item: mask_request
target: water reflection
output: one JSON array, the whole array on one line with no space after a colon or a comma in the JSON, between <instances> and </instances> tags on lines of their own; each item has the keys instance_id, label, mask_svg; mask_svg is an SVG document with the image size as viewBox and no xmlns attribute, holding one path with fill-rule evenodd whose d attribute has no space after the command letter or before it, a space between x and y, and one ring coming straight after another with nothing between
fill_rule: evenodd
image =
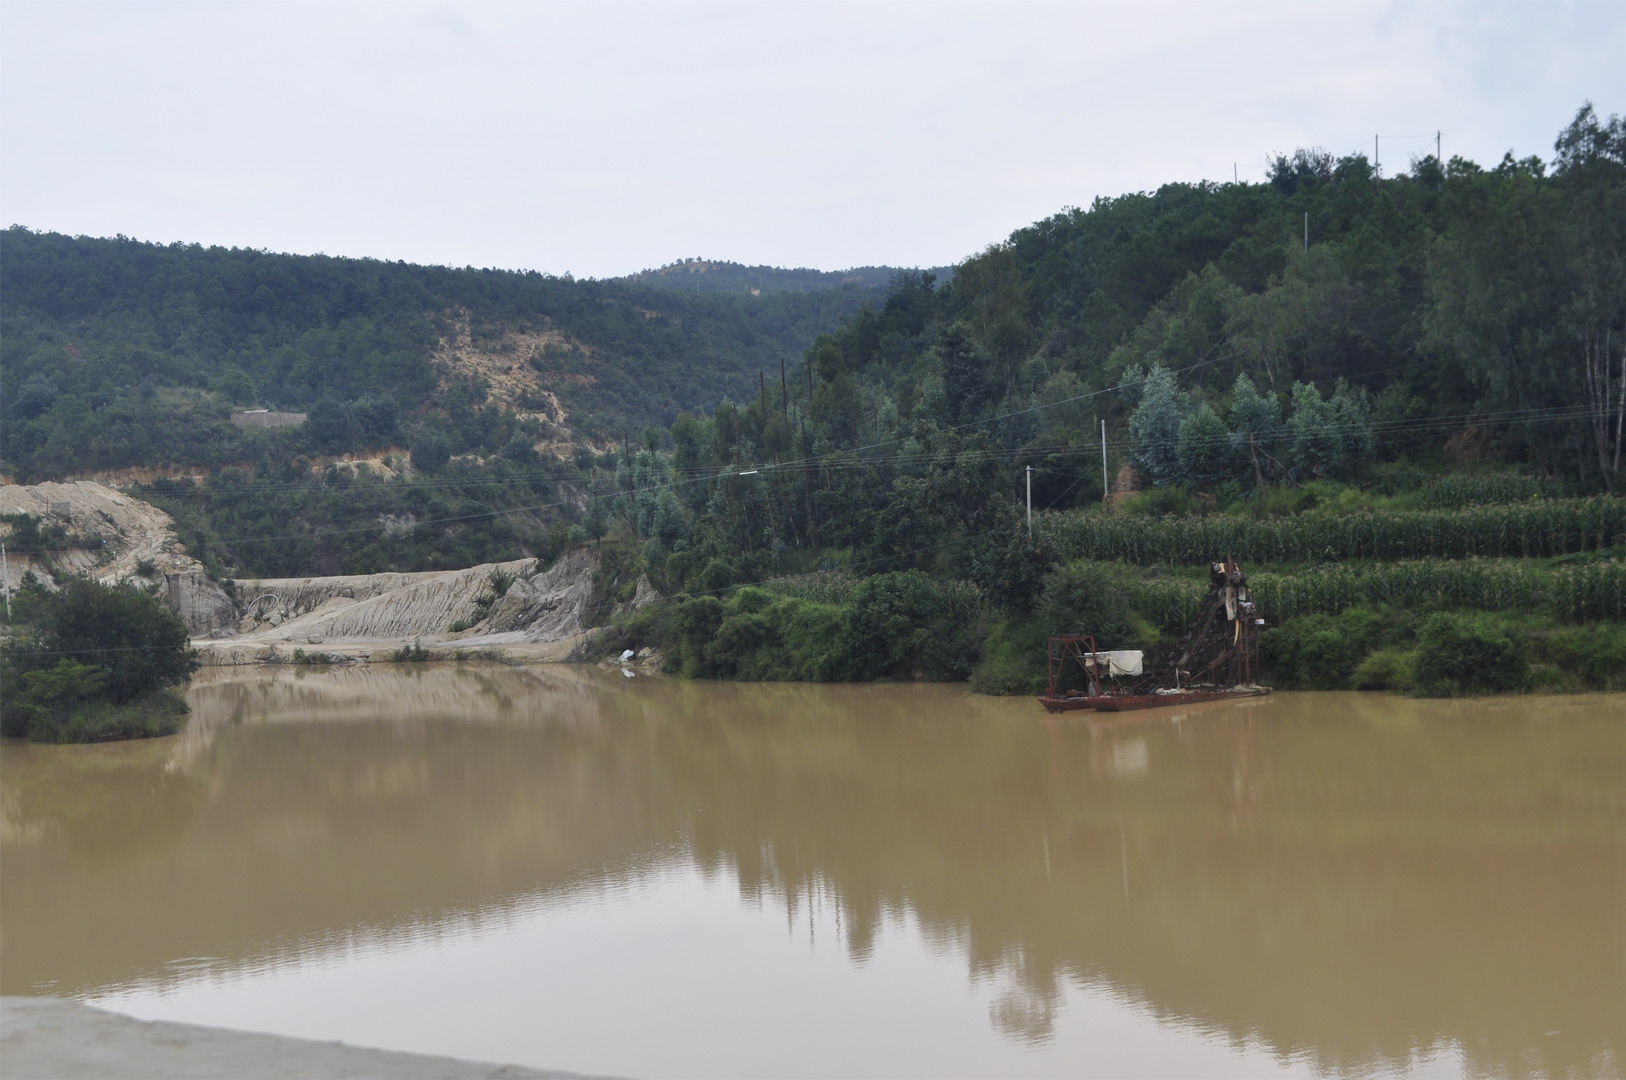
<instances>
[{"instance_id":1,"label":"water reflection","mask_svg":"<svg viewBox=\"0 0 1626 1080\"><path fill-rule=\"evenodd\" d=\"M1050 719L1027 703L970 697L955 688L714 685L640 679L573 669L440 668L208 674L193 687L194 720L184 735L160 742L80 748L4 747L1 991L93 995L119 985L157 986L450 937L588 895L600 903L681 871L736 879L741 896L782 907L789 927L832 924L851 963L865 964L886 927L911 919L927 949L992 988L988 1024L1018 1046L1045 1046L1077 987L1107 991L1169 1024L1336 1074L1404 1073L1455 1052L1468 1074L1591 1074L1619 1069L1626 998L1626 715L1618 696L1430 704L1363 695L1312 695L1197 707L1177 716Z\"/></svg>"}]
</instances>

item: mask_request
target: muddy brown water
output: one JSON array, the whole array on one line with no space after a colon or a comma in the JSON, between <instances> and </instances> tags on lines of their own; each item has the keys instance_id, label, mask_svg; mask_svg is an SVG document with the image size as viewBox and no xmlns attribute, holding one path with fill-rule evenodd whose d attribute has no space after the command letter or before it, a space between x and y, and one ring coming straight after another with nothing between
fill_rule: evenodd
<instances>
[{"instance_id":1,"label":"muddy brown water","mask_svg":"<svg viewBox=\"0 0 1626 1080\"><path fill-rule=\"evenodd\" d=\"M1101 720L939 686L712 685L563 667L434 667L206 672L191 686L194 720L180 737L127 745L0 748L0 993L68 996L131 1014L535 1066L635 1076L1503 1076L1618 1075L1626 1057L1626 696L1431 702L1358 694L1287 695Z\"/></svg>"}]
</instances>

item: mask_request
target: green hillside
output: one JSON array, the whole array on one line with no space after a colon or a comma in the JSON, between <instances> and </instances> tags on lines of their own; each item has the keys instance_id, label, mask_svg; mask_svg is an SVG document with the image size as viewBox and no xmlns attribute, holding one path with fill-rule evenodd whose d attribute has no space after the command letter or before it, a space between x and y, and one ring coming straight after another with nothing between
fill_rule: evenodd
<instances>
[{"instance_id":1,"label":"green hillside","mask_svg":"<svg viewBox=\"0 0 1626 1080\"><path fill-rule=\"evenodd\" d=\"M194 552L221 572L261 575L421 568L553 552L590 541L672 597L623 624L619 644L658 644L686 674L741 678L969 677L985 690L1032 689L1046 633L1085 630L1121 647L1152 647L1175 638L1204 588L1206 560L1235 555L1259 576L1272 675L1284 686L1379 686L1433 692L1619 685L1626 663L1626 523L1621 496L1626 429L1626 121L1587 106L1557 138L1551 160L1510 155L1493 167L1422 157L1401 175L1378 176L1365 158L1302 150L1274 161L1263 183L1173 184L1059 212L964 260L946 283L929 271L898 272L884 291L829 287L737 293L752 269L697 260L656 276L712 281L716 290L606 282L8 233L4 236L5 459L26 476L125 462L242 463L203 482L161 481L144 491L176 515ZM310 410L301 429L251 433L225 424L226 403ZM409 445L372 466L319 465L308 455L393 442Z\"/></svg>"},{"instance_id":2,"label":"green hillside","mask_svg":"<svg viewBox=\"0 0 1626 1080\"><path fill-rule=\"evenodd\" d=\"M677 421L663 446L639 454L623 468L618 524L675 601L630 623L625 641L655 640L690 674L753 678L966 677L987 689L1034 689L1046 633L1088 630L1116 647L1153 647L1177 636L1204 589L1204 561L1235 554L1261 575L1264 610L1281 623L1264 637L1272 674L1285 686L1387 686L1441 694L1538 686L1618 685L1626 668L1626 516L1620 496L1626 417L1626 122L1584 108L1557 139L1553 161L1509 156L1493 168L1421 158L1403 175L1378 177L1366 159L1303 151L1275 161L1264 184L1173 184L1059 213L964 261L944 288L905 274L885 300L816 342L788 384L747 404ZM1031 466L1036 527L1030 540L1022 507Z\"/></svg>"},{"instance_id":3,"label":"green hillside","mask_svg":"<svg viewBox=\"0 0 1626 1080\"><path fill-rule=\"evenodd\" d=\"M576 281L539 274L424 266L187 245L69 237L13 227L0 234L0 328L6 360L0 375L0 465L24 478L45 478L93 469L161 465L217 465L390 446L435 431L458 453L496 452L515 437L609 441L755 391L762 372L773 372L876 292L857 284L760 296L676 292L624 282ZM310 424L303 434L246 432L227 421L233 408L309 412Z\"/></svg>"}]
</instances>

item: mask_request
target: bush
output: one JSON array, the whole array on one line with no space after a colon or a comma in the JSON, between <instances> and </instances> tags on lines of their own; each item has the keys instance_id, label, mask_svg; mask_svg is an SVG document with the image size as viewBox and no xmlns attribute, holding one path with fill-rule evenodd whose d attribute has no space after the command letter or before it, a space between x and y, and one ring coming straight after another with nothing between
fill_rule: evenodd
<instances>
[{"instance_id":1,"label":"bush","mask_svg":"<svg viewBox=\"0 0 1626 1080\"><path fill-rule=\"evenodd\" d=\"M1372 658L1386 648L1409 636L1409 619L1371 608L1355 608L1337 615L1313 614L1290 619L1266 631L1261 640L1261 655L1275 683L1283 688L1310 689L1387 688L1381 679L1398 678L1404 670L1394 659L1378 660ZM1358 685L1356 675L1369 681L1367 686Z\"/></svg>"},{"instance_id":2,"label":"bush","mask_svg":"<svg viewBox=\"0 0 1626 1080\"><path fill-rule=\"evenodd\" d=\"M500 599L505 595L516 579L515 574L496 567L489 573L488 584L493 595L491 600Z\"/></svg>"},{"instance_id":3,"label":"bush","mask_svg":"<svg viewBox=\"0 0 1626 1080\"><path fill-rule=\"evenodd\" d=\"M1579 627L1566 627L1538 637L1535 644L1538 658L1570 676L1584 688L1611 691L1626 689L1626 627L1608 624L1593 624Z\"/></svg>"},{"instance_id":4,"label":"bush","mask_svg":"<svg viewBox=\"0 0 1626 1080\"><path fill-rule=\"evenodd\" d=\"M1157 632L1152 623L1130 598L1138 591L1133 571L1126 567L1098 562L1076 561L1059 567L1045 576L1038 611L1039 622L1046 636L1073 633L1092 634L1101 649L1145 649L1157 641Z\"/></svg>"},{"instance_id":5,"label":"bush","mask_svg":"<svg viewBox=\"0 0 1626 1080\"><path fill-rule=\"evenodd\" d=\"M1450 697L1516 691L1528 683L1528 665L1523 651L1500 624L1483 615L1442 612L1427 617L1419 631L1416 670L1417 690L1425 696Z\"/></svg>"},{"instance_id":6,"label":"bush","mask_svg":"<svg viewBox=\"0 0 1626 1080\"><path fill-rule=\"evenodd\" d=\"M189 711L184 699L169 690L151 690L118 704L105 697L106 674L100 668L64 658L53 666L21 672L0 706L0 734L51 743L79 743L170 735L179 729Z\"/></svg>"},{"instance_id":7,"label":"bush","mask_svg":"<svg viewBox=\"0 0 1626 1080\"><path fill-rule=\"evenodd\" d=\"M959 582L939 582L919 570L873 575L862 582L852 602L846 622L845 647L855 679L895 678L964 679L974 667L978 646L977 623L980 604L975 588Z\"/></svg>"},{"instance_id":8,"label":"bush","mask_svg":"<svg viewBox=\"0 0 1626 1080\"><path fill-rule=\"evenodd\" d=\"M424 472L435 473L445 468L450 460L450 449L445 440L436 434L426 433L414 440L408 449L412 465L416 469Z\"/></svg>"},{"instance_id":9,"label":"bush","mask_svg":"<svg viewBox=\"0 0 1626 1080\"><path fill-rule=\"evenodd\" d=\"M68 708L44 710L28 728L27 737L36 742L59 743L83 743L169 736L180 730L190 709L179 694L171 690L154 690L118 705L104 699L85 699Z\"/></svg>"},{"instance_id":10,"label":"bush","mask_svg":"<svg viewBox=\"0 0 1626 1080\"><path fill-rule=\"evenodd\" d=\"M1387 690L1406 693L1415 687L1415 671L1416 655L1415 651L1392 647L1372 652L1358 664L1350 680L1350 685L1356 690Z\"/></svg>"},{"instance_id":11,"label":"bush","mask_svg":"<svg viewBox=\"0 0 1626 1080\"><path fill-rule=\"evenodd\" d=\"M119 705L157 689L183 682L197 666L184 622L153 595L131 584L105 585L83 578L71 580L59 594L47 600L41 619L42 653L68 657L103 672L103 693Z\"/></svg>"},{"instance_id":12,"label":"bush","mask_svg":"<svg viewBox=\"0 0 1626 1080\"><path fill-rule=\"evenodd\" d=\"M1364 642L1350 632L1339 617L1326 615L1311 615L1291 620L1266 631L1261 640L1261 655L1275 685L1292 689L1347 689L1352 670L1365 651Z\"/></svg>"},{"instance_id":13,"label":"bush","mask_svg":"<svg viewBox=\"0 0 1626 1080\"><path fill-rule=\"evenodd\" d=\"M707 643L701 647L701 672L711 676L756 681L835 681L848 677L850 662L842 650L844 614L841 608L787 597L777 598L763 589L743 589L723 607L723 615ZM690 648L715 611L700 598L685 614Z\"/></svg>"},{"instance_id":14,"label":"bush","mask_svg":"<svg viewBox=\"0 0 1626 1080\"><path fill-rule=\"evenodd\" d=\"M1145 517L1161 517L1169 515L1192 515L1201 513L1207 508L1206 504L1198 500L1185 488L1174 486L1149 488L1124 498L1119 504L1119 513Z\"/></svg>"},{"instance_id":15,"label":"bush","mask_svg":"<svg viewBox=\"0 0 1626 1080\"><path fill-rule=\"evenodd\" d=\"M1037 694L1045 689L1048 676L1045 658L1046 634L1038 624L1030 620L1002 622L993 627L983 644L981 660L971 674L969 681L971 689L977 693L998 695Z\"/></svg>"},{"instance_id":16,"label":"bush","mask_svg":"<svg viewBox=\"0 0 1626 1080\"><path fill-rule=\"evenodd\" d=\"M422 662L429 660L429 651L421 646L420 642L415 639L411 644L403 646L390 656L391 662L401 663Z\"/></svg>"}]
</instances>

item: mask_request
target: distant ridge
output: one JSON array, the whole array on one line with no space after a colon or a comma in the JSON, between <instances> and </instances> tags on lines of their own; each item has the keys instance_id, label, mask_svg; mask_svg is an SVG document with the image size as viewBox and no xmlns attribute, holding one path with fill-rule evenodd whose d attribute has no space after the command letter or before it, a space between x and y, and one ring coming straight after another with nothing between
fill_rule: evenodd
<instances>
[{"instance_id":1,"label":"distant ridge","mask_svg":"<svg viewBox=\"0 0 1626 1080\"><path fill-rule=\"evenodd\" d=\"M747 266L738 263L695 258L676 261L661 267L632 274L616 280L652 287L682 291L762 295L784 292L806 292L847 287L863 290L885 290L904 268L885 266L867 266L838 271L824 271L808 268L789 269L765 266ZM952 267L929 268L942 282L952 275Z\"/></svg>"}]
</instances>

